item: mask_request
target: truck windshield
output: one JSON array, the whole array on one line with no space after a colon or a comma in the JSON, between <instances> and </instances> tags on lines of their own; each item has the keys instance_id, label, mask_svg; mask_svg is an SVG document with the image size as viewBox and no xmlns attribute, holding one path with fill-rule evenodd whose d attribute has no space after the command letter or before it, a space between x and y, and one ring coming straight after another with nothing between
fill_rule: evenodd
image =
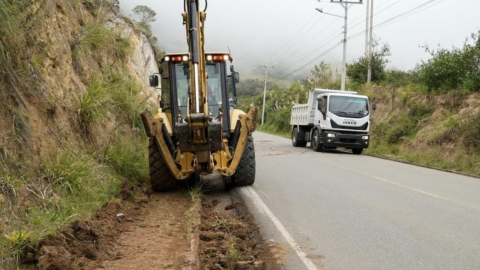
<instances>
[{"instance_id":1,"label":"truck windshield","mask_svg":"<svg viewBox=\"0 0 480 270\"><path fill-rule=\"evenodd\" d=\"M209 64L205 67L208 75L207 86L207 98L209 110L211 111L214 116L218 115L220 109L222 105L222 78L220 68L220 63L216 63L212 64ZM189 65L177 64L175 68L178 104L178 107L184 117L186 116L188 103L187 105L189 86L190 82L189 73Z\"/></svg>"},{"instance_id":2,"label":"truck windshield","mask_svg":"<svg viewBox=\"0 0 480 270\"><path fill-rule=\"evenodd\" d=\"M338 116L344 117L359 118L363 118L369 114L368 105L368 100L365 98L354 97L340 96L331 96L329 104L329 111L334 114Z\"/></svg>"}]
</instances>

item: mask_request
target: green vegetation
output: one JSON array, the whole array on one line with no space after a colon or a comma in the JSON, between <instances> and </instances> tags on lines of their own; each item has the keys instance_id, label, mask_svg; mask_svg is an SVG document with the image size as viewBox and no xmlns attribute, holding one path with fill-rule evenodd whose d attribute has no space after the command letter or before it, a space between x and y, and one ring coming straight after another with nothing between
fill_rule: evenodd
<instances>
[{"instance_id":1,"label":"green vegetation","mask_svg":"<svg viewBox=\"0 0 480 270\"><path fill-rule=\"evenodd\" d=\"M109 9L104 9L106 10L98 13L96 18L89 20L82 28L81 34L76 39L71 46L73 49L73 56L78 59L83 57L86 54L90 54L94 52L101 54L112 54L116 59L121 60L125 59L125 57L129 55L132 49L128 38L124 37L116 30L109 29L105 28L105 18L104 13Z\"/></svg>"},{"instance_id":2,"label":"green vegetation","mask_svg":"<svg viewBox=\"0 0 480 270\"><path fill-rule=\"evenodd\" d=\"M104 162L112 167L116 172L119 175L130 182L130 183L137 184L145 183L148 179L148 164L146 156L145 138L142 133L140 136L130 135L128 136L117 134L108 145L104 148Z\"/></svg>"},{"instance_id":3,"label":"green vegetation","mask_svg":"<svg viewBox=\"0 0 480 270\"><path fill-rule=\"evenodd\" d=\"M422 63L419 68L420 76L423 83L427 86L429 91L453 91L460 88L472 91L480 91L480 32L471 35L471 45L467 40L462 48L454 48L451 50L440 48L436 50L428 48L428 46L424 49L431 54L432 58L427 61Z\"/></svg>"},{"instance_id":4,"label":"green vegetation","mask_svg":"<svg viewBox=\"0 0 480 270\"><path fill-rule=\"evenodd\" d=\"M84 128L88 128L89 125L95 122L106 114L107 110L106 105L110 100L110 96L106 88L98 78L95 78L91 84L86 90L80 97L79 108L79 113L81 121L84 126Z\"/></svg>"},{"instance_id":5,"label":"green vegetation","mask_svg":"<svg viewBox=\"0 0 480 270\"><path fill-rule=\"evenodd\" d=\"M352 83L359 85L365 84L367 81L367 75L369 63L371 61L371 66L372 72L371 81L377 83L384 81L386 76L386 65L388 62L387 58L390 54L390 49L388 44L385 44L379 48L379 41L374 40L372 56L370 61L369 61L368 57L364 56L360 57L357 61L355 61L351 64L347 65L347 75Z\"/></svg>"}]
</instances>

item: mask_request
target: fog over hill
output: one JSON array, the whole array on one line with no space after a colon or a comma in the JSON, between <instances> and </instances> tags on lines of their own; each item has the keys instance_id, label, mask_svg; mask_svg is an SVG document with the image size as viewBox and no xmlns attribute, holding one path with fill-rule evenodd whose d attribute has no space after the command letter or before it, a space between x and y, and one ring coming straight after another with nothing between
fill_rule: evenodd
<instances>
[{"instance_id":1,"label":"fog over hill","mask_svg":"<svg viewBox=\"0 0 480 270\"><path fill-rule=\"evenodd\" d=\"M338 45L322 57L318 57L340 42L342 38L343 19L319 13L314 8L321 8L326 12L343 16L343 8L338 4L323 1L305 0L208 0L206 32L206 49L212 51L226 51L230 48L238 68L250 72L251 68L263 64L275 65L278 70L293 65L285 71L290 72L310 62L317 63L323 60L339 67L342 57L342 46ZM462 46L466 36L478 31L480 24L478 13L480 9L480 0L464 0L461 5L456 1L450 0L375 0L374 25L383 24L373 32L384 42L388 42L391 47L390 68L409 70L422 60L429 57L420 46L427 44L434 47L440 44L443 47ZM152 24L153 33L159 37L160 45L168 52L186 51L186 43L185 30L182 24L183 0L139 0L135 1L121 0L121 7L126 14L133 16L132 9L137 5L147 5L157 12L157 21ZM365 36L361 32L365 30L365 16L366 4L352 6L349 10L349 36L357 34L348 43L347 60L350 62L363 54L365 49ZM408 11L413 11L389 23L383 23ZM301 58L305 58L296 64L292 65Z\"/></svg>"}]
</instances>

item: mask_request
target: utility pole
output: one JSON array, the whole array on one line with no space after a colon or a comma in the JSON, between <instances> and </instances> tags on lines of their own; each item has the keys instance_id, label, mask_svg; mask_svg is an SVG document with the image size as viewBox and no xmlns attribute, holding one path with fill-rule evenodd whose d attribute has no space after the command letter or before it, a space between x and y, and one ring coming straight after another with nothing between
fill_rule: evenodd
<instances>
[{"instance_id":1,"label":"utility pole","mask_svg":"<svg viewBox=\"0 0 480 270\"><path fill-rule=\"evenodd\" d=\"M260 65L259 68L263 68L265 69L264 78L264 92L262 110L262 119L261 123L262 127L264 125L265 111L266 93L267 88L267 84L268 70L269 68L273 69L274 67L275 66ZM262 73L261 72L255 69L253 69L255 72L260 73Z\"/></svg>"},{"instance_id":2,"label":"utility pole","mask_svg":"<svg viewBox=\"0 0 480 270\"><path fill-rule=\"evenodd\" d=\"M363 0L361 0L358 2L352 2L340 0L335 1L331 0L331 3L339 3L343 7L345 11L345 15L343 16L327 13L322 10L317 8L316 10L324 14L339 17L344 19L344 28L343 51L342 72L341 90L345 92L346 82L346 56L347 46L348 14L348 9L354 4L363 4Z\"/></svg>"},{"instance_id":3,"label":"utility pole","mask_svg":"<svg viewBox=\"0 0 480 270\"><path fill-rule=\"evenodd\" d=\"M367 82L369 83L371 82L372 72L372 64L373 36L373 17L374 5L373 0L371 0L370 6L371 4L370 17L370 27L369 32L370 36L369 40L368 59L368 67Z\"/></svg>"},{"instance_id":4,"label":"utility pole","mask_svg":"<svg viewBox=\"0 0 480 270\"><path fill-rule=\"evenodd\" d=\"M368 57L369 38L369 14L370 4L370 0L365 0L367 1L366 10L366 22L365 39L365 57Z\"/></svg>"}]
</instances>

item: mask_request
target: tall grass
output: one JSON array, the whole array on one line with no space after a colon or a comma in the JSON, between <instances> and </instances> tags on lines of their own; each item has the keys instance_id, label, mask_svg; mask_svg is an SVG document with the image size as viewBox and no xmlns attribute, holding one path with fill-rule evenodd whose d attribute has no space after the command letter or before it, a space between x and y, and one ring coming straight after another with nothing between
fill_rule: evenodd
<instances>
[{"instance_id":1,"label":"tall grass","mask_svg":"<svg viewBox=\"0 0 480 270\"><path fill-rule=\"evenodd\" d=\"M134 184L144 183L148 178L148 163L146 147L146 138L143 136L128 135L128 136L117 134L112 140L110 144L104 149L104 159L105 163L112 167L118 175L127 180L131 183Z\"/></svg>"},{"instance_id":2,"label":"tall grass","mask_svg":"<svg viewBox=\"0 0 480 270\"><path fill-rule=\"evenodd\" d=\"M10 74L11 70L7 67L18 65L19 56L18 52L24 47L25 39L25 33L21 29L22 19L21 11L24 6L26 1L21 0L17 1L0 0L0 25L2 26L0 29L0 69L3 73Z\"/></svg>"},{"instance_id":3,"label":"tall grass","mask_svg":"<svg viewBox=\"0 0 480 270\"><path fill-rule=\"evenodd\" d=\"M111 98L107 88L105 86L100 79L95 78L90 85L86 90L80 97L79 114L81 121L85 127L101 118L106 114L107 110L106 106L110 99Z\"/></svg>"},{"instance_id":4,"label":"tall grass","mask_svg":"<svg viewBox=\"0 0 480 270\"><path fill-rule=\"evenodd\" d=\"M104 77L98 76L94 78L90 85L80 97L78 108L80 120L85 127L101 119L106 115L107 111L114 112L117 121L121 121L126 124L141 129L143 126L140 116L140 112L146 109L146 105L140 96L143 86L137 82L124 72L114 72Z\"/></svg>"}]
</instances>

